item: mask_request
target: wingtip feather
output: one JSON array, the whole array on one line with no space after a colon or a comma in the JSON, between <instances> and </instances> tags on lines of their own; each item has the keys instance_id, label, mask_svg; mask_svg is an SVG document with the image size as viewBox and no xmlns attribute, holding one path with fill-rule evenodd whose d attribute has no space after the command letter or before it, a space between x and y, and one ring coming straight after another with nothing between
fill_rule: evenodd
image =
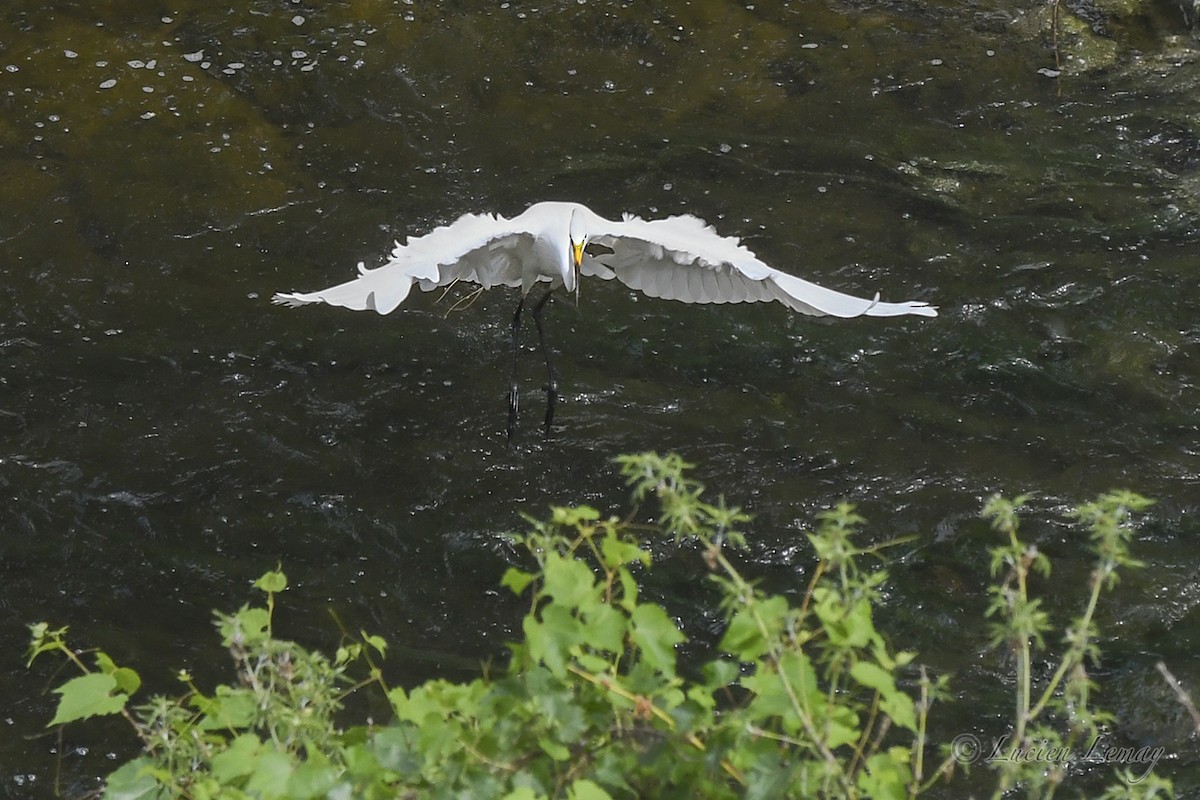
<instances>
[{"instance_id":1,"label":"wingtip feather","mask_svg":"<svg viewBox=\"0 0 1200 800\"><path fill-rule=\"evenodd\" d=\"M293 293L277 293L272 296L271 301L274 304L294 308L307 304L312 301L307 301L301 298L299 294Z\"/></svg>"},{"instance_id":2,"label":"wingtip feather","mask_svg":"<svg viewBox=\"0 0 1200 800\"><path fill-rule=\"evenodd\" d=\"M912 315L928 317L938 317L937 307L921 301L909 301L901 303L877 303L865 311L865 315L878 317Z\"/></svg>"}]
</instances>

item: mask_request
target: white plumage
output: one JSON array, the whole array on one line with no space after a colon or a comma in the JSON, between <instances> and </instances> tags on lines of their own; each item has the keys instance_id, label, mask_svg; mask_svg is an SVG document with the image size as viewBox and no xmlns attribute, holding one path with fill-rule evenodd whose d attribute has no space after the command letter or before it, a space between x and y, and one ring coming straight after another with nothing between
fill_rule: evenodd
<instances>
[{"instance_id":1,"label":"white plumage","mask_svg":"<svg viewBox=\"0 0 1200 800\"><path fill-rule=\"evenodd\" d=\"M532 310L548 370L546 428L549 433L557 396L557 382L540 315L553 290L577 291L580 275L618 281L649 296L691 303L727 303L777 301L802 314L847 318L861 316L938 315L935 308L921 301L889 303L865 299L828 289L765 265L735 237L722 237L703 221L688 214L650 222L625 213L621 221L608 220L577 203L543 201L510 220L496 215L464 215L453 223L395 246L390 261L375 270L360 265L357 279L312 293L277 293L272 301L293 307L315 302L387 314L401 305L415 284L425 291L463 281L488 289L494 286L521 287L521 299L512 322L513 368L509 394L508 436L512 435L519 411L516 360L520 319L525 298L536 283L548 283L548 290Z\"/></svg>"},{"instance_id":2,"label":"white plumage","mask_svg":"<svg viewBox=\"0 0 1200 800\"><path fill-rule=\"evenodd\" d=\"M359 278L312 293L277 293L272 301L291 306L322 302L351 309L390 313L404 301L415 283L425 292L463 280L487 289L496 286L520 287L524 295L539 281L575 292L579 275L613 279L651 296L691 303L725 303L777 301L802 314L837 317L918 315L936 317L936 309L924 302L887 303L834 291L775 269L762 262L735 237L723 237L697 217L685 215L650 221L626 214L621 221L608 220L577 203L542 202L511 219L495 215L466 214L453 223L396 245L389 262L374 270L359 264ZM613 251L595 256L583 250L590 243ZM581 254L575 263L574 248Z\"/></svg>"}]
</instances>

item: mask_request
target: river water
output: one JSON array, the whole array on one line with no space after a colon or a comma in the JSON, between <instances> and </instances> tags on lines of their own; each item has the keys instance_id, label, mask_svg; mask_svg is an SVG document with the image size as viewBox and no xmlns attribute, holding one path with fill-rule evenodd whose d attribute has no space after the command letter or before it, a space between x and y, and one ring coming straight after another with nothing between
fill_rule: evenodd
<instances>
[{"instance_id":1,"label":"river water","mask_svg":"<svg viewBox=\"0 0 1200 800\"><path fill-rule=\"evenodd\" d=\"M0 608L0 797L49 793L58 767L66 790L82 792L132 751L133 739L117 725L71 726L63 738L40 734L52 711L50 663L24 669L25 623L70 624L75 645L103 647L160 691L175 691L174 669L227 680L209 612L253 600L250 580L281 562L293 585L279 604L285 632L313 646L334 646L339 618L387 637L394 682L473 675L479 661L500 656L522 610L496 584L511 555L502 534L553 504L588 503L617 514L629 507L611 458L643 450L681 452L707 486L755 514L745 570L776 592L802 593L813 559L804 537L818 511L848 499L870 520L863 541L916 536L893 554L885 630L936 672L952 672L958 700L939 733L1003 734L1009 665L986 645L987 530L977 513L990 493L1034 491L1025 531L1055 562L1054 581L1037 585L1063 626L1081 607L1089 566L1081 533L1061 521L1065 508L1124 486L1160 500L1139 528L1144 571L1126 576L1099 616L1106 658L1096 672L1119 741L1166 747L1160 770L1193 787L1197 752L1184 715L1152 667L1161 658L1186 685L1200 686L1200 556L1198 242L1200 51L1183 14L1165 6L1106 23L1104 36L1055 53L1042 3L840 2L419 2L311 4L258 0L235 12L200 0L14 3L0 10L0 266ZM457 310L467 290L414 297L389 318L317 306L294 311L270 305L272 292L323 288L381 262L393 243L474 210L514 214L539 199L579 200L605 216L693 213L746 242L765 262L842 291L938 304L940 317L814 321L772 306L693 306L647 299L613 283L585 283L579 301L556 298L545 314L563 394L552 436L540 435L542 365L531 332L521 359L523 422L512 447L505 440L509 323L517 296L496 290ZM669 557L651 586L697 638L714 635L702 570L687 551Z\"/></svg>"}]
</instances>

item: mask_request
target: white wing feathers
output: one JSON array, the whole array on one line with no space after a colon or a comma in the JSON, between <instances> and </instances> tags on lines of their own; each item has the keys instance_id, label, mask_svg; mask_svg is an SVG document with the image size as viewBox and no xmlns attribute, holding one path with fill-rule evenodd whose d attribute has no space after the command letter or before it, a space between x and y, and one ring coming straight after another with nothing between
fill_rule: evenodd
<instances>
[{"instance_id":1,"label":"white wing feathers","mask_svg":"<svg viewBox=\"0 0 1200 800\"><path fill-rule=\"evenodd\" d=\"M395 309L418 282L423 292L461 280L487 288L498 285L520 287L526 294L538 281L550 281L553 288L571 276L562 272L570 245L567 231L583 218L587 242L604 246L613 252L582 257L581 274L619 281L650 296L690 303L727 303L777 301L799 313L840 317L917 315L937 316L936 309L924 302L886 303L840 293L767 266L735 237L723 237L703 221L688 214L650 222L626 213L621 221L605 220L579 204L551 202L536 204L512 220L495 215L467 215L424 236L408 239L405 245L397 243L389 262L374 270L359 265L359 278L315 293L276 293L272 301L291 306L322 302L355 310L371 309L385 315Z\"/></svg>"},{"instance_id":2,"label":"white wing feathers","mask_svg":"<svg viewBox=\"0 0 1200 800\"><path fill-rule=\"evenodd\" d=\"M852 296L820 286L767 266L735 237L722 237L701 220L688 214L657 221L648 221L626 214L621 222L596 221L606 233L592 236L592 240L614 251L594 258L611 272L592 271L603 278L617 277L622 283L649 296L691 303L732 303L776 300L799 313L840 317L916 315L936 316L936 309L923 302L887 303Z\"/></svg>"},{"instance_id":3,"label":"white wing feathers","mask_svg":"<svg viewBox=\"0 0 1200 800\"><path fill-rule=\"evenodd\" d=\"M323 290L309 293L276 293L273 302L294 307L306 304L321 302L354 310L371 310L387 315L404 301L415 282L425 291L461 280L478 284L486 288L496 285L521 286L521 263L532 254L535 236L526 231L514 230L513 222L500 216L467 214L448 226L439 227L426 235L408 239L404 245L397 242L389 261L377 269L367 269L360 261L358 278Z\"/></svg>"}]
</instances>

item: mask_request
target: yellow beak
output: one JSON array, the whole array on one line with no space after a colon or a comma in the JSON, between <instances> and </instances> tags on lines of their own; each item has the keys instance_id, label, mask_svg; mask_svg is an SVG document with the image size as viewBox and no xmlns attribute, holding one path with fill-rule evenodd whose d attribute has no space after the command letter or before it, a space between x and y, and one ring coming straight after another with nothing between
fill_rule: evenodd
<instances>
[{"instance_id":1,"label":"yellow beak","mask_svg":"<svg viewBox=\"0 0 1200 800\"><path fill-rule=\"evenodd\" d=\"M581 242L577 243L573 241L571 242L572 252L572 257L576 284L575 288L576 292L576 304L578 308L580 286L580 273L584 244Z\"/></svg>"}]
</instances>

